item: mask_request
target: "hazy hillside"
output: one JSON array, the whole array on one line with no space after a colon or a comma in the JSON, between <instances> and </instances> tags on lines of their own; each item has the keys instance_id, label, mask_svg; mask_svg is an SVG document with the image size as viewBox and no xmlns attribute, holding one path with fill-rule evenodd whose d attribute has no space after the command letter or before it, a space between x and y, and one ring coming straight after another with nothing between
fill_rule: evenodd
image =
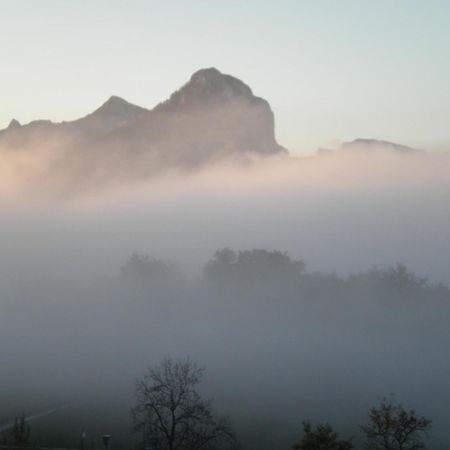
<instances>
[{"instance_id":1,"label":"hazy hillside","mask_svg":"<svg viewBox=\"0 0 450 450\"><path fill-rule=\"evenodd\" d=\"M349 142L345 142L341 145L340 149L344 151L380 151L402 153L406 154L413 153L421 152L424 150L421 150L407 146L383 140L375 139L367 139L359 138Z\"/></svg>"}]
</instances>

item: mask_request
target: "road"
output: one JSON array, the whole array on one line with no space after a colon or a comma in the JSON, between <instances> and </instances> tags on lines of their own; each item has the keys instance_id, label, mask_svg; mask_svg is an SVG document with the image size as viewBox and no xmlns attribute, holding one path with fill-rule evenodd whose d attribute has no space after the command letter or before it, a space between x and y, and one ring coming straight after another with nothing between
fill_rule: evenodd
<instances>
[{"instance_id":1,"label":"road","mask_svg":"<svg viewBox=\"0 0 450 450\"><path fill-rule=\"evenodd\" d=\"M25 416L25 422L29 422L36 419L50 415L56 412L74 405L72 404L68 405L64 405L62 406L44 410L41 411L28 416ZM11 421L0 424L0 433L13 427L14 425L14 420L11 420Z\"/></svg>"}]
</instances>

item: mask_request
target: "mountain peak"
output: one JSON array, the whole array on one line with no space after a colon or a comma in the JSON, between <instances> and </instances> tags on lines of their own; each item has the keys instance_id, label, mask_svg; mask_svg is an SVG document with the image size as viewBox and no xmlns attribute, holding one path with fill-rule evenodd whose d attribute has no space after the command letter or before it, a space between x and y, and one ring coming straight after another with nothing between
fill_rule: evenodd
<instances>
[{"instance_id":1,"label":"mountain peak","mask_svg":"<svg viewBox=\"0 0 450 450\"><path fill-rule=\"evenodd\" d=\"M7 128L9 130L19 128L21 127L21 125L19 121L15 119L12 119L9 124Z\"/></svg>"},{"instance_id":2,"label":"mountain peak","mask_svg":"<svg viewBox=\"0 0 450 450\"><path fill-rule=\"evenodd\" d=\"M134 120L148 110L139 106L132 104L117 96L111 96L108 100L101 105L98 109L84 117L65 124L77 132L99 135L104 135Z\"/></svg>"},{"instance_id":3,"label":"mountain peak","mask_svg":"<svg viewBox=\"0 0 450 450\"><path fill-rule=\"evenodd\" d=\"M214 67L209 67L211 68L207 68L201 69L195 72L191 77L191 81L200 80L209 78L213 78L220 77L222 74L219 70Z\"/></svg>"},{"instance_id":4,"label":"mountain peak","mask_svg":"<svg viewBox=\"0 0 450 450\"><path fill-rule=\"evenodd\" d=\"M249 102L259 102L263 100L254 96L249 86L248 86L240 80L230 75L224 74L214 67L199 70L193 74L188 82L178 90L172 94L170 98L165 102L159 105L158 109L169 110L186 110L195 109L199 107L217 105L222 105L233 100L243 100Z\"/></svg>"},{"instance_id":5,"label":"mountain peak","mask_svg":"<svg viewBox=\"0 0 450 450\"><path fill-rule=\"evenodd\" d=\"M112 95L111 95L107 101L106 100L105 104L127 104L128 102L122 98L118 96Z\"/></svg>"},{"instance_id":6,"label":"mountain peak","mask_svg":"<svg viewBox=\"0 0 450 450\"><path fill-rule=\"evenodd\" d=\"M92 113L96 115L118 116L127 116L131 113L141 112L145 111L145 109L130 103L120 97L113 95L96 110Z\"/></svg>"}]
</instances>

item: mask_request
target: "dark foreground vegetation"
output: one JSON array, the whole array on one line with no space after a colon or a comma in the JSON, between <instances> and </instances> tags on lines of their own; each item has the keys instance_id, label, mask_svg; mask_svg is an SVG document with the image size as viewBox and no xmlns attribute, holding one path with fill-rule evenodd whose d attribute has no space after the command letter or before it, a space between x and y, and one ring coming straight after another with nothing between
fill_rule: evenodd
<instances>
[{"instance_id":1,"label":"dark foreground vegetation","mask_svg":"<svg viewBox=\"0 0 450 450\"><path fill-rule=\"evenodd\" d=\"M211 400L204 399L198 389L205 371L188 358L177 360L167 357L159 363L149 368L142 378L136 380L134 387L134 404L130 412L134 432L142 437L127 445L137 449L176 450L235 450L240 448L229 417L217 415L213 409ZM427 432L431 427L431 420L417 415L414 410L408 410L392 396L388 399L381 398L378 405L369 409L368 423L360 427L364 438L364 448L375 450L413 450L426 449ZM314 426L308 421L303 421L303 434L299 442L292 447L295 450L354 450L353 437L342 440L328 423L320 423ZM2 448L9 449L33 448L31 438L29 419L23 414L2 428ZM110 449L111 435L103 435L104 450ZM86 432L81 431L81 448L85 447Z\"/></svg>"}]
</instances>

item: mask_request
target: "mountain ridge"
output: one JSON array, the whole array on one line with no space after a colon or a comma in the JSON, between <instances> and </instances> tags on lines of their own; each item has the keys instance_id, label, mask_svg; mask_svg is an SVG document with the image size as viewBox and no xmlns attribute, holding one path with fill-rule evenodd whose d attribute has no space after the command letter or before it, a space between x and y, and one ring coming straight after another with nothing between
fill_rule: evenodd
<instances>
[{"instance_id":1,"label":"mountain ridge","mask_svg":"<svg viewBox=\"0 0 450 450\"><path fill-rule=\"evenodd\" d=\"M141 150L151 151L157 141L160 146L165 137L169 148L157 152L178 153L182 164L185 160L200 162L212 158L227 156L233 154L242 156L247 154L264 155L288 152L276 142L274 131L274 116L269 104L266 100L255 96L249 86L237 78L222 73L215 68L206 68L195 72L185 84L167 99L151 109L132 104L120 97L113 95L98 108L85 116L71 121L55 122L39 120L22 125L13 121L8 128L0 131L0 146L2 139L9 138L11 147L26 146L33 138L33 133L39 129L39 138L43 139L46 132L50 137L67 133L71 140L82 141L84 146L89 145L89 138L96 137L95 145L106 146L111 145L116 147L120 143L124 148L142 146ZM174 145L174 136L178 136L180 141ZM100 137L104 142L97 142Z\"/></svg>"},{"instance_id":2,"label":"mountain ridge","mask_svg":"<svg viewBox=\"0 0 450 450\"><path fill-rule=\"evenodd\" d=\"M288 151L278 144L275 135L275 118L269 103L264 99L255 95L249 86L237 78L211 67L196 71L185 84L171 94L167 99L150 109L130 103L117 95L112 95L91 113L74 120L56 123L46 120L36 120L24 125L13 119L6 129L0 131L0 155L21 155L19 171L32 174L28 178L50 184L55 180L63 185L82 189L118 181L137 181L168 170L194 170L208 164L227 160L245 164L256 158L288 156ZM407 153L417 150L406 146L373 139L356 139L342 145L340 151L376 149ZM329 154L324 150L318 154Z\"/></svg>"}]
</instances>

